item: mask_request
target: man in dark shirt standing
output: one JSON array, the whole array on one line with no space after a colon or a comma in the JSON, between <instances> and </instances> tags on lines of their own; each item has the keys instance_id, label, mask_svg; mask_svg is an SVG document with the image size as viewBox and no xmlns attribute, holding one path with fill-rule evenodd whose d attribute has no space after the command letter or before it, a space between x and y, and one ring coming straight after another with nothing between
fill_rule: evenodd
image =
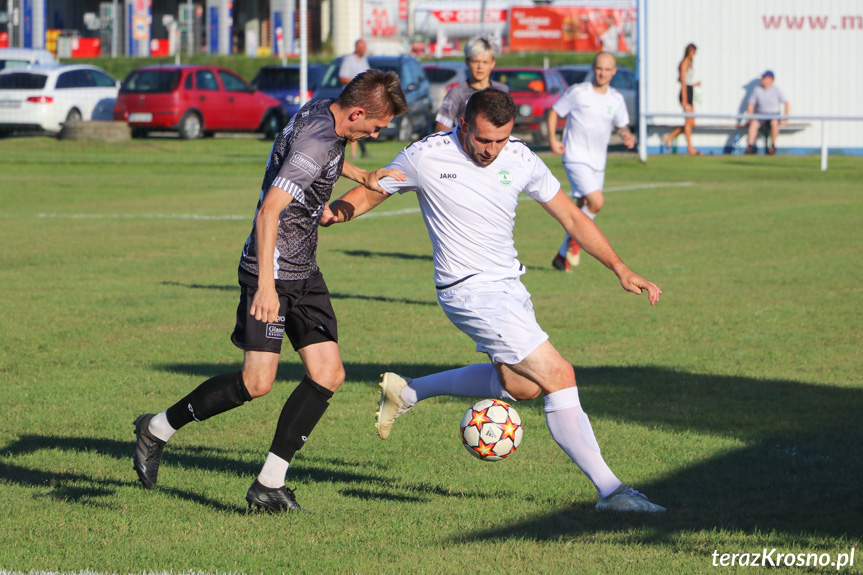
<instances>
[{"instance_id":1,"label":"man in dark shirt standing","mask_svg":"<svg viewBox=\"0 0 863 575\"><path fill-rule=\"evenodd\" d=\"M261 473L246 493L249 506L274 512L300 510L292 490L285 486L285 476L292 457L303 445L328 406L328 402L345 378L338 347L337 323L325 281L316 263L319 220L340 175L379 191L378 178L385 176L404 178L399 172L386 168L369 173L345 161L345 143L376 136L395 117L408 109L397 75L371 69L352 80L336 100L311 101L301 109L276 138L269 157L250 236L244 246L238 271L241 294L232 342L244 352L243 370L210 378L162 414L141 414L134 423L137 439L134 466L142 484L149 489L156 485L162 450L175 431L191 421L203 421L270 392L275 380L283 337L287 336L304 364L306 375L287 400L278 421L275 435Z\"/></svg>"}]
</instances>

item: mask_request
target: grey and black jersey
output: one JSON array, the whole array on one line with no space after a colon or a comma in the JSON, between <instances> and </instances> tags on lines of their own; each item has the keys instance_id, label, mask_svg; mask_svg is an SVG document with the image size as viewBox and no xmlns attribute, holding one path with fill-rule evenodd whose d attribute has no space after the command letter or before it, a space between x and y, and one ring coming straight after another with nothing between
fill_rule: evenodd
<instances>
[{"instance_id":1,"label":"grey and black jersey","mask_svg":"<svg viewBox=\"0 0 863 575\"><path fill-rule=\"evenodd\" d=\"M292 194L293 200L281 214L274 256L275 280L296 280L308 278L317 271L316 254L319 221L324 207L330 199L333 188L340 176L344 161L346 140L336 134L334 117L329 107L333 100L316 100L308 103L294 116L274 141L267 165L255 214L255 222L244 247L240 263L241 268L255 275L260 274L256 250L257 217L267 193L273 186Z\"/></svg>"}]
</instances>

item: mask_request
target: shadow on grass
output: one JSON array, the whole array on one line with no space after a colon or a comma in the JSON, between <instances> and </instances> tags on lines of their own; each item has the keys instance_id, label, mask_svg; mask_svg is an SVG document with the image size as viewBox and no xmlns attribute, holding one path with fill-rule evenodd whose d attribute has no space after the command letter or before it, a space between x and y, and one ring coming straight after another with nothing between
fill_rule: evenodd
<instances>
[{"instance_id":1,"label":"shadow on grass","mask_svg":"<svg viewBox=\"0 0 863 575\"><path fill-rule=\"evenodd\" d=\"M386 303L399 303L411 305L432 306L438 306L437 300L414 300L402 298L396 298L355 294L350 294L338 292L331 292L330 297L334 300L347 300L351 299L363 301ZM208 285L192 283L184 283L173 281L164 281L159 284L174 287L182 287L190 289L199 289L215 291L235 291L239 298L239 287L236 285Z\"/></svg>"},{"instance_id":2,"label":"shadow on grass","mask_svg":"<svg viewBox=\"0 0 863 575\"><path fill-rule=\"evenodd\" d=\"M767 533L788 537L813 535L859 537L863 531L863 490L859 489L863 468L859 447L863 442L863 390L784 381L708 375L637 366L576 369L585 409L600 429L604 418L665 430L664 438L679 436L679 445L644 446L645 456L661 462L652 465L660 479L632 484L670 511L649 517L594 513L592 501L550 511L525 521L503 527L464 532L458 540L518 539L547 540L601 533L622 534L645 543L675 540L679 532L726 530ZM71 450L131 461L133 442L100 438L25 435L0 449L0 476L5 482L48 489L47 497L94 505L118 488L137 486L130 468L129 480L96 479L81 473L41 470L15 463L15 458L43 450ZM430 482L393 481L393 476L347 460L316 460L311 456L291 470L292 482L331 482L343 485L342 495L371 501L387 499L409 505L435 497L487 497L479 488L457 493ZM166 451L163 465L253 476L259 471L259 462L247 462L220 449L204 446L181 446ZM382 371L395 371L414 377L458 366L427 364L347 364L348 385L375 386ZM693 453L692 433L734 439L743 447L718 455ZM243 511L192 491L158 487L171 495L220 510ZM158 367L207 377L227 371L223 364L175 364ZM693 464L661 473L664 451L684 450ZM291 389L303 374L300 365L282 365L281 378ZM557 480L577 482L588 481L574 465ZM638 459L643 446L625 443L628 457ZM523 403L525 409L541 409L541 400ZM604 452L612 467L619 453Z\"/></svg>"},{"instance_id":3,"label":"shadow on grass","mask_svg":"<svg viewBox=\"0 0 863 575\"><path fill-rule=\"evenodd\" d=\"M627 532L637 526L645 526L642 542L672 540L679 531L732 530L800 535L818 534L859 538L863 530L863 491L859 488L863 470L859 447L863 442L863 390L822 386L796 382L695 374L648 367L576 369L587 414L681 433L679 449L687 451L686 434L691 432L733 438L743 443L744 447L719 456L705 457L688 468L669 472L664 478L633 486L670 510L666 513L648 516L596 513L590 503L552 511L516 525L464 534L463 538L484 541L489 538L551 540L601 532ZM639 453L641 446L631 445L628 456ZM572 481L584 481L584 477L575 469ZM614 453L604 453L613 466Z\"/></svg>"},{"instance_id":4,"label":"shadow on grass","mask_svg":"<svg viewBox=\"0 0 863 575\"><path fill-rule=\"evenodd\" d=\"M366 250L334 250L348 256L368 258L374 257L407 260L434 261L432 255L426 254L413 254L398 252L377 252Z\"/></svg>"}]
</instances>

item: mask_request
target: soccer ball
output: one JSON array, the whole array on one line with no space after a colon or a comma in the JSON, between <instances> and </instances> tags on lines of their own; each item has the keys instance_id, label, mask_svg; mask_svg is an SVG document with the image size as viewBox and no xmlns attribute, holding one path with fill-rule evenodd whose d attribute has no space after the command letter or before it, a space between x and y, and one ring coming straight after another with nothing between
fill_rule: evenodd
<instances>
[{"instance_id":1,"label":"soccer ball","mask_svg":"<svg viewBox=\"0 0 863 575\"><path fill-rule=\"evenodd\" d=\"M498 461L508 456L516 450L521 443L523 431L520 417L514 408L504 401L487 399L476 403L466 411L461 421L461 434L463 444L469 453L484 461Z\"/></svg>"}]
</instances>

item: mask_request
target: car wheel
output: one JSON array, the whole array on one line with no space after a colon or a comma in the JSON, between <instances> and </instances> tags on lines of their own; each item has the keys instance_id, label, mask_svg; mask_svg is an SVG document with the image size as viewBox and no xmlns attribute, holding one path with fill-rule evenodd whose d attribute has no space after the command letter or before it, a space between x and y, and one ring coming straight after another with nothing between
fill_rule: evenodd
<instances>
[{"instance_id":1,"label":"car wheel","mask_svg":"<svg viewBox=\"0 0 863 575\"><path fill-rule=\"evenodd\" d=\"M79 122L82 120L82 116L81 112L77 109L74 108L68 112L65 123L75 122Z\"/></svg>"},{"instance_id":2,"label":"car wheel","mask_svg":"<svg viewBox=\"0 0 863 575\"><path fill-rule=\"evenodd\" d=\"M398 136L399 141L408 141L412 139L414 131L413 122L412 118L409 114L405 114L401 119L399 127Z\"/></svg>"},{"instance_id":3,"label":"car wheel","mask_svg":"<svg viewBox=\"0 0 863 575\"><path fill-rule=\"evenodd\" d=\"M272 140L281 130L283 126L283 122L280 114L277 111L271 110L266 115L262 123L262 128L261 130L266 138Z\"/></svg>"},{"instance_id":4,"label":"car wheel","mask_svg":"<svg viewBox=\"0 0 863 575\"><path fill-rule=\"evenodd\" d=\"M196 139L201 137L203 133L202 121L200 117L197 113L189 111L184 114L179 123L179 134L182 139Z\"/></svg>"}]
</instances>

